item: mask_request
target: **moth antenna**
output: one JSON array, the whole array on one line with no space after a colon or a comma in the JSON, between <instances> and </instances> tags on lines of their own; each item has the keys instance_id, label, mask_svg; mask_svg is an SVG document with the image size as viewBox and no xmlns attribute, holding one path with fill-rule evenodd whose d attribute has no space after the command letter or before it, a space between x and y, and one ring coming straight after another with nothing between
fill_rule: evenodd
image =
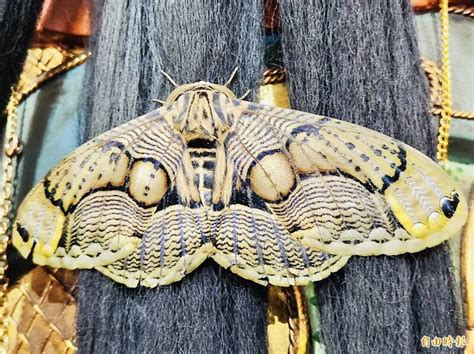
<instances>
[{"instance_id":1,"label":"moth antenna","mask_svg":"<svg viewBox=\"0 0 474 354\"><path fill-rule=\"evenodd\" d=\"M163 105L167 102L166 101L157 99L152 99L153 102L160 103L162 105Z\"/></svg>"},{"instance_id":2,"label":"moth antenna","mask_svg":"<svg viewBox=\"0 0 474 354\"><path fill-rule=\"evenodd\" d=\"M239 67L236 67L231 74L229 78L224 85L226 87L227 87L231 84L235 77L239 69Z\"/></svg>"},{"instance_id":3,"label":"moth antenna","mask_svg":"<svg viewBox=\"0 0 474 354\"><path fill-rule=\"evenodd\" d=\"M251 90L247 90L241 97L238 98L241 100L243 100L248 97L248 96L251 92Z\"/></svg>"},{"instance_id":4,"label":"moth antenna","mask_svg":"<svg viewBox=\"0 0 474 354\"><path fill-rule=\"evenodd\" d=\"M159 71L176 87L180 87L179 86L171 77L171 76L162 70Z\"/></svg>"}]
</instances>

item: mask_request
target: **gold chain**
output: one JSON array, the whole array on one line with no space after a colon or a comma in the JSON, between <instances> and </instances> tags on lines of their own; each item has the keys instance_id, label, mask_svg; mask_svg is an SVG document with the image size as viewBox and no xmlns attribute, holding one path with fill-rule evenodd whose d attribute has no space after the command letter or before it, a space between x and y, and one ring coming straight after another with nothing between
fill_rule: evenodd
<instances>
[{"instance_id":1,"label":"gold chain","mask_svg":"<svg viewBox=\"0 0 474 354\"><path fill-rule=\"evenodd\" d=\"M10 226L10 215L12 208L13 184L15 172L15 163L16 155L21 152L21 147L17 131L17 122L16 111L22 94L13 91L7 106L7 119L5 141L2 173L3 171L3 177L1 181L0 212L0 307L0 354L8 351L8 323L7 292L8 280L5 273L7 268L7 249L9 238Z\"/></svg>"},{"instance_id":2,"label":"gold chain","mask_svg":"<svg viewBox=\"0 0 474 354\"><path fill-rule=\"evenodd\" d=\"M437 151L437 160L448 162L448 148L452 111L451 80L451 74L449 56L449 25L448 0L440 0L440 7L441 39L441 116L439 125L439 129Z\"/></svg>"}]
</instances>

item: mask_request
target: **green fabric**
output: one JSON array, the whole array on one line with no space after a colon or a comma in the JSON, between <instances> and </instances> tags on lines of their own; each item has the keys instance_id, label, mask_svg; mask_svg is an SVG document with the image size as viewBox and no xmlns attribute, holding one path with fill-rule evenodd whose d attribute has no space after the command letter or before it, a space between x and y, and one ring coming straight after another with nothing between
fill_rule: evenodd
<instances>
[{"instance_id":1,"label":"green fabric","mask_svg":"<svg viewBox=\"0 0 474 354\"><path fill-rule=\"evenodd\" d=\"M320 322L320 316L319 311L317 305L317 295L314 288L315 284L310 284L304 287L303 292L307 301L307 307L308 315L310 322L311 344L311 352L315 354L322 354L326 352L325 347L321 342L320 333L321 333Z\"/></svg>"},{"instance_id":2,"label":"green fabric","mask_svg":"<svg viewBox=\"0 0 474 354\"><path fill-rule=\"evenodd\" d=\"M23 152L20 157L17 172L17 183L16 201L21 201L29 190L55 165L79 145L79 124L78 107L80 99L80 89L86 66L82 65L42 85L40 89L28 97L20 106L17 113L21 140L23 144Z\"/></svg>"}]
</instances>

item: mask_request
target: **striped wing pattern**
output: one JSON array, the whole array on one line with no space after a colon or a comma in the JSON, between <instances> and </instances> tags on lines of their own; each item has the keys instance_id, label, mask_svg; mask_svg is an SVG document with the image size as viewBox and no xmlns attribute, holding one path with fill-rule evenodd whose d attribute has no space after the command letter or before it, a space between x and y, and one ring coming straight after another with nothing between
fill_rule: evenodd
<instances>
[{"instance_id":1,"label":"striped wing pattern","mask_svg":"<svg viewBox=\"0 0 474 354\"><path fill-rule=\"evenodd\" d=\"M50 171L26 198L19 209L13 232L13 243L25 258L32 254L34 262L59 268L94 268L127 287L166 285L180 280L209 257L242 277L264 285L268 283L280 286L301 285L322 279L344 266L350 255L398 254L418 251L444 241L461 227L466 217L466 202L448 176L432 161L414 149L388 137L365 128L325 117L231 99L214 92L211 109L193 110L204 115L221 114L229 124L228 130L213 142L189 141L172 124L187 117L190 97L179 98L159 109L111 130L84 144Z\"/></svg>"},{"instance_id":2,"label":"striped wing pattern","mask_svg":"<svg viewBox=\"0 0 474 354\"><path fill-rule=\"evenodd\" d=\"M460 230L467 217L467 204L458 188L444 170L426 156L411 147L384 135L360 126L322 116L246 102L242 104L240 118L235 137L230 137L229 147L230 159L235 155L243 174L248 174L252 183L273 214L277 215L286 229L290 230L292 237L308 247L339 255L394 255L409 252L416 252L444 241ZM252 171L266 169L264 179L257 173L253 182ZM243 157L241 150L247 152Z\"/></svg>"}]
</instances>

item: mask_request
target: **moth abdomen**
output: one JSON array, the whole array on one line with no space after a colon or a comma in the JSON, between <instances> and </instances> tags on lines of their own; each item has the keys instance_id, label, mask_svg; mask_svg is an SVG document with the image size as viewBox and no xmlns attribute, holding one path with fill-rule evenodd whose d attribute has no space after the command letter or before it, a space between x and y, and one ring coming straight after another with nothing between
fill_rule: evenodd
<instances>
[{"instance_id":1,"label":"moth abdomen","mask_svg":"<svg viewBox=\"0 0 474 354\"><path fill-rule=\"evenodd\" d=\"M207 206L211 205L214 183L214 177L216 165L216 145L215 141L204 139L196 139L188 142L188 149L190 156L193 169L193 181L199 191L201 202L202 204Z\"/></svg>"}]
</instances>

